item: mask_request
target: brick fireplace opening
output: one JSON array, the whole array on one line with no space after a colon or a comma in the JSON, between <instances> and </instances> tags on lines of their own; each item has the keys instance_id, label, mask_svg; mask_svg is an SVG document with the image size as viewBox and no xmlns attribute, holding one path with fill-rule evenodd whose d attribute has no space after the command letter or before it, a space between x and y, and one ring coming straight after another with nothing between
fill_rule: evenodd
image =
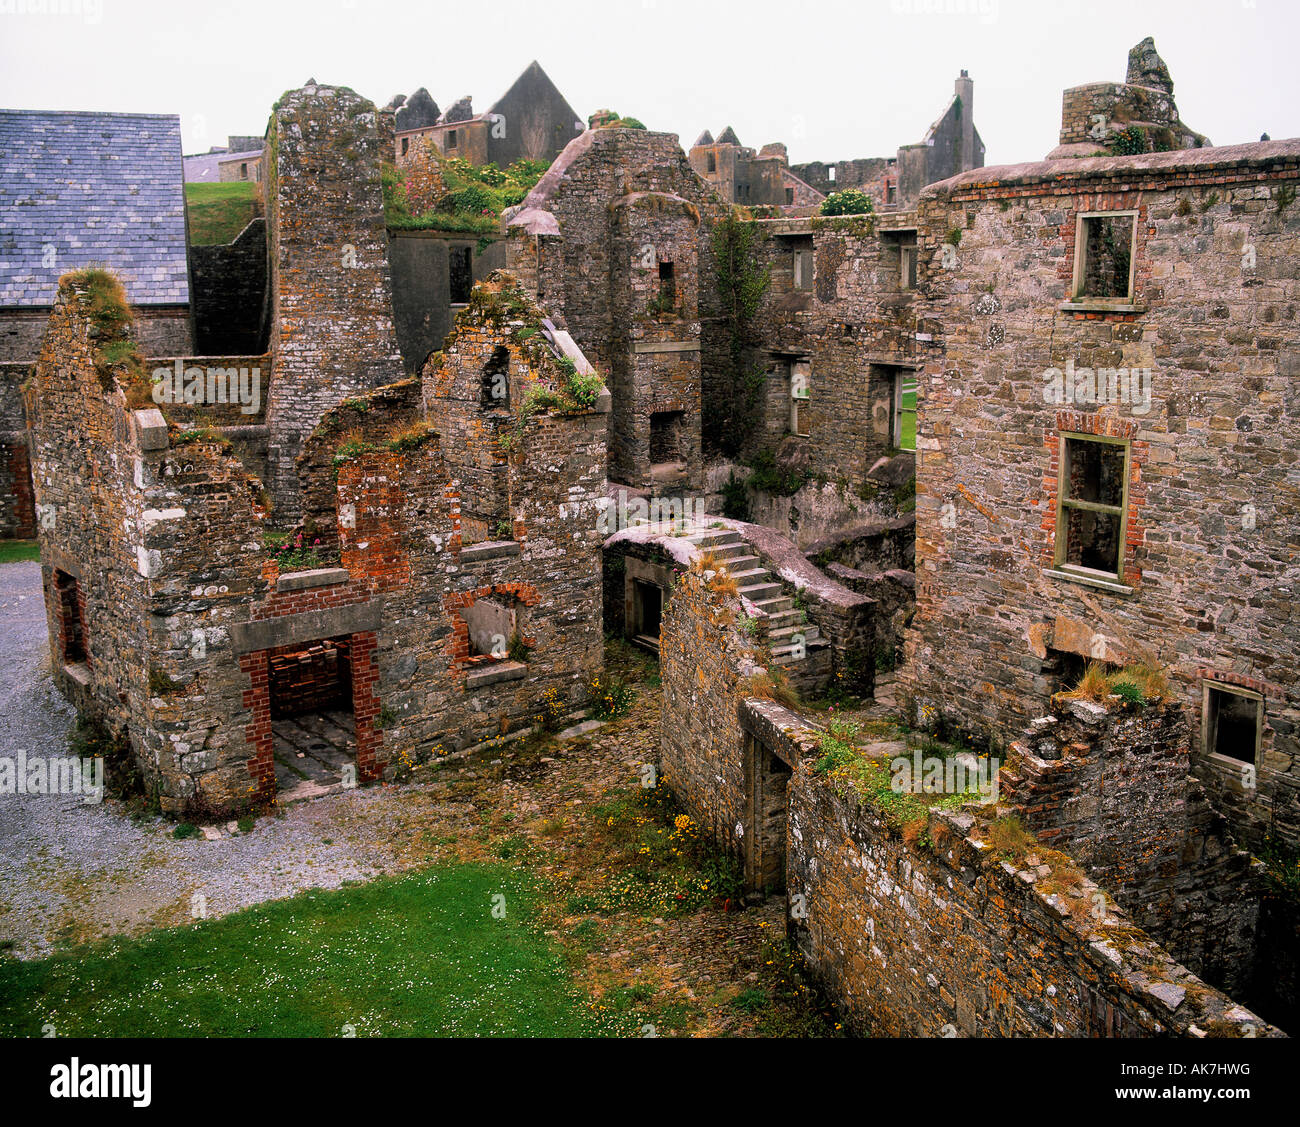
<instances>
[{"instance_id":1,"label":"brick fireplace opening","mask_svg":"<svg viewBox=\"0 0 1300 1127\"><path fill-rule=\"evenodd\" d=\"M380 778L382 765L378 754L383 740L378 722L377 671L373 661L377 640L373 631L299 642L245 654L240 661L251 682L244 699L253 714L247 735L256 752L249 762L257 800L294 801Z\"/></svg>"},{"instance_id":2,"label":"brick fireplace opening","mask_svg":"<svg viewBox=\"0 0 1300 1127\"><path fill-rule=\"evenodd\" d=\"M342 637L280 647L268 652L268 684L277 788L283 798L311 789L341 786L345 772L353 769L356 758L356 723L353 708L351 638Z\"/></svg>"}]
</instances>

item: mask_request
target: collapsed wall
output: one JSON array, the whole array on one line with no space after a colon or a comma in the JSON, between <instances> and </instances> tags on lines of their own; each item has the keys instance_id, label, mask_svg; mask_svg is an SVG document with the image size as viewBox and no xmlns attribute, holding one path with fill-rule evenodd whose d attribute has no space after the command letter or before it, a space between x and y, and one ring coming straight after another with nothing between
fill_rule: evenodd
<instances>
[{"instance_id":1,"label":"collapsed wall","mask_svg":"<svg viewBox=\"0 0 1300 1127\"><path fill-rule=\"evenodd\" d=\"M1066 852L1087 867L1090 876L1112 893L1133 919L1192 971L1213 984L1240 997L1254 984L1263 866L1235 846L1222 817L1213 811L1200 784L1190 776L1190 725L1183 708L1157 702L1140 708L1076 699L1053 701L1049 714L1034 721L1028 734L1016 744L1001 777L1004 802L1044 844Z\"/></svg>"},{"instance_id":2,"label":"collapsed wall","mask_svg":"<svg viewBox=\"0 0 1300 1127\"><path fill-rule=\"evenodd\" d=\"M1279 1036L1281 1032L1180 965L1062 854L1009 834L1005 810L981 806L941 810L916 799L920 817L902 826L847 774L823 771L822 733L798 714L761 695L765 679L739 623L737 600L695 568L679 577L662 633L661 767L667 784L722 846L743 860L747 889L787 894L790 933L814 973L860 1033L898 1036Z\"/></svg>"}]
</instances>

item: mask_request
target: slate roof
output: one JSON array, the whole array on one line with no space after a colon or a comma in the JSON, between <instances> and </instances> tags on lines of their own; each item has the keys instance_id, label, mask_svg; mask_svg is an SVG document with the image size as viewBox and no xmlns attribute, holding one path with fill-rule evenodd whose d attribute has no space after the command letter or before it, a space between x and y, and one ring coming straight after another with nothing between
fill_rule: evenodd
<instances>
[{"instance_id":1,"label":"slate roof","mask_svg":"<svg viewBox=\"0 0 1300 1127\"><path fill-rule=\"evenodd\" d=\"M50 305L56 296L58 278L67 271L93 263L107 266L119 276L133 305L186 304L189 300L180 119L176 115L0 110L0 306Z\"/></svg>"}]
</instances>

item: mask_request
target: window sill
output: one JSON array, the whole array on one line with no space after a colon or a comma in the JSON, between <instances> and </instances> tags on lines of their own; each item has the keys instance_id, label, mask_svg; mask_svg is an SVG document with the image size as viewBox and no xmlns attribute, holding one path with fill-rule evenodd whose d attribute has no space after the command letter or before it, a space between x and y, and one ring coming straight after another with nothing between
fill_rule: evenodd
<instances>
[{"instance_id":1,"label":"window sill","mask_svg":"<svg viewBox=\"0 0 1300 1127\"><path fill-rule=\"evenodd\" d=\"M1100 575L1079 571L1065 570L1057 568L1048 568L1042 573L1049 578L1067 581L1093 587L1122 595L1131 595L1135 592L1132 587L1112 579L1106 579Z\"/></svg>"},{"instance_id":2,"label":"window sill","mask_svg":"<svg viewBox=\"0 0 1300 1127\"><path fill-rule=\"evenodd\" d=\"M1129 302L1111 302L1104 300L1090 300L1085 298L1061 302L1057 308L1062 311L1077 312L1093 312L1138 314L1147 312L1147 307Z\"/></svg>"},{"instance_id":3,"label":"window sill","mask_svg":"<svg viewBox=\"0 0 1300 1127\"><path fill-rule=\"evenodd\" d=\"M465 687L467 691L499 683L524 679L527 675L528 667L525 663L508 661L495 662L490 665L471 670L466 674Z\"/></svg>"},{"instance_id":4,"label":"window sill","mask_svg":"<svg viewBox=\"0 0 1300 1127\"><path fill-rule=\"evenodd\" d=\"M91 677L89 665L83 661L74 663L67 663L63 665L63 672L83 687L90 687Z\"/></svg>"}]
</instances>

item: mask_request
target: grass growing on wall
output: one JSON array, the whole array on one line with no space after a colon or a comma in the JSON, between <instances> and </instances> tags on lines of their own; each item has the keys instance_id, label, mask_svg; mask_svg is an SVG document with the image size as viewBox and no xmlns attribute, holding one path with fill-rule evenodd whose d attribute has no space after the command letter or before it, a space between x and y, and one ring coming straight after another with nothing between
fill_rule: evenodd
<instances>
[{"instance_id":1,"label":"grass growing on wall","mask_svg":"<svg viewBox=\"0 0 1300 1127\"><path fill-rule=\"evenodd\" d=\"M430 229L490 234L499 230L501 211L521 202L549 166L543 161L519 160L502 171L493 162L479 168L460 158L448 159L437 157L438 169L445 190L431 209L418 214L411 213L407 198L404 171L387 162L382 165L382 179L386 225L393 229Z\"/></svg>"},{"instance_id":2,"label":"grass growing on wall","mask_svg":"<svg viewBox=\"0 0 1300 1127\"><path fill-rule=\"evenodd\" d=\"M189 240L191 245L225 244L233 241L250 221L263 213L259 183L250 181L211 183L188 183L184 186L189 220Z\"/></svg>"},{"instance_id":3,"label":"grass growing on wall","mask_svg":"<svg viewBox=\"0 0 1300 1127\"><path fill-rule=\"evenodd\" d=\"M415 874L335 891L313 891L217 919L133 939L96 944L41 960L0 962L0 1036L40 1036L43 1024L52 1024L61 1036L341 1036L350 1025L358 1036L578 1036L597 1032L554 947L539 935L533 921L534 894L525 876L502 864L438 866Z\"/></svg>"}]
</instances>

